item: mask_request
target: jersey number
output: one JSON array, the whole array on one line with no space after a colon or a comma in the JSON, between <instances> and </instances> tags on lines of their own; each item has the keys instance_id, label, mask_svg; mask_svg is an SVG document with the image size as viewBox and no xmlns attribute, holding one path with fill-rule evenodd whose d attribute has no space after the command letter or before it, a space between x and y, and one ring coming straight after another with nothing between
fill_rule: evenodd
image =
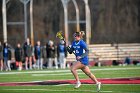
<instances>
[{"instance_id":1,"label":"jersey number","mask_svg":"<svg viewBox=\"0 0 140 93\"><path fill-rule=\"evenodd\" d=\"M79 51L77 50L74 52L79 53Z\"/></svg>"}]
</instances>

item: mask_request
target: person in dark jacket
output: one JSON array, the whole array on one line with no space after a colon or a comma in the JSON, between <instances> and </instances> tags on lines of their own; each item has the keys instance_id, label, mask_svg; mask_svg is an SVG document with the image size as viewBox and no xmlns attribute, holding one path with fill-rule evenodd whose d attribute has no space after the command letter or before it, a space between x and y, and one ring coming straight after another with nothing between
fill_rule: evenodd
<instances>
[{"instance_id":1,"label":"person in dark jacket","mask_svg":"<svg viewBox=\"0 0 140 93\"><path fill-rule=\"evenodd\" d=\"M43 69L43 49L41 45L40 46L40 41L37 41L37 43L34 48L34 52L36 61L36 65L37 69Z\"/></svg>"},{"instance_id":2,"label":"person in dark jacket","mask_svg":"<svg viewBox=\"0 0 140 93\"><path fill-rule=\"evenodd\" d=\"M5 42L3 48L3 53L4 65L7 72L8 70L11 71L10 63L11 57L11 52L10 47L9 47L7 42Z\"/></svg>"},{"instance_id":3,"label":"person in dark jacket","mask_svg":"<svg viewBox=\"0 0 140 93\"><path fill-rule=\"evenodd\" d=\"M61 40L57 47L57 56L59 60L60 66L61 69L65 69L66 67L66 60L67 54L66 45L64 41L62 40Z\"/></svg>"},{"instance_id":4,"label":"person in dark jacket","mask_svg":"<svg viewBox=\"0 0 140 93\"><path fill-rule=\"evenodd\" d=\"M30 39L28 37L26 42L25 42L23 47L25 60L25 69L28 70L28 61L29 63L29 69L32 69L32 47L30 41Z\"/></svg>"},{"instance_id":5,"label":"person in dark jacket","mask_svg":"<svg viewBox=\"0 0 140 93\"><path fill-rule=\"evenodd\" d=\"M3 47L0 41L0 68L2 72L3 70Z\"/></svg>"},{"instance_id":6,"label":"person in dark jacket","mask_svg":"<svg viewBox=\"0 0 140 93\"><path fill-rule=\"evenodd\" d=\"M56 48L53 42L53 41L50 40L48 43L47 45L46 43L46 52L47 56L46 54L48 61L48 68L52 68L53 64L54 61L55 67L57 70L58 68L58 67L56 55Z\"/></svg>"},{"instance_id":7,"label":"person in dark jacket","mask_svg":"<svg viewBox=\"0 0 140 93\"><path fill-rule=\"evenodd\" d=\"M21 47L20 43L18 43L16 48L15 51L15 58L16 62L18 65L18 70L22 70L22 66L23 56L23 49Z\"/></svg>"},{"instance_id":8,"label":"person in dark jacket","mask_svg":"<svg viewBox=\"0 0 140 93\"><path fill-rule=\"evenodd\" d=\"M128 65L132 62L131 61L130 57L126 57L125 60L124 64L125 63L127 65Z\"/></svg>"}]
</instances>

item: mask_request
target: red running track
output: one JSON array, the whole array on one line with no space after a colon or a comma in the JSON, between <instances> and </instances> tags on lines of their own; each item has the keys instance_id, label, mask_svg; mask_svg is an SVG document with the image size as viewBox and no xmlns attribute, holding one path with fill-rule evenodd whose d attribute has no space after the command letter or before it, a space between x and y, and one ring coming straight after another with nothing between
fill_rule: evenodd
<instances>
[{"instance_id":1,"label":"red running track","mask_svg":"<svg viewBox=\"0 0 140 93\"><path fill-rule=\"evenodd\" d=\"M0 83L0 86L25 86L40 85L52 85L67 84L74 84L75 82L75 80L50 80L52 81L47 81L33 82L14 82L2 83L4 82ZM107 78L97 79L103 84L140 84L140 77L136 77L132 78L117 78L111 79ZM92 80L88 79L83 79L81 80L80 80L82 84L94 84L94 82Z\"/></svg>"}]
</instances>

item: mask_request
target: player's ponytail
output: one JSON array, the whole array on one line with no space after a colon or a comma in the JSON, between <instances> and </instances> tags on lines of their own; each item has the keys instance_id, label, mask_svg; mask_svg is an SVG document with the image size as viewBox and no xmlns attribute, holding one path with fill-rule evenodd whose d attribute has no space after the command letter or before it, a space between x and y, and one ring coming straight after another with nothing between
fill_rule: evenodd
<instances>
[{"instance_id":1,"label":"player's ponytail","mask_svg":"<svg viewBox=\"0 0 140 93\"><path fill-rule=\"evenodd\" d=\"M82 39L85 34L85 32L83 31L78 32L80 33L80 36Z\"/></svg>"}]
</instances>

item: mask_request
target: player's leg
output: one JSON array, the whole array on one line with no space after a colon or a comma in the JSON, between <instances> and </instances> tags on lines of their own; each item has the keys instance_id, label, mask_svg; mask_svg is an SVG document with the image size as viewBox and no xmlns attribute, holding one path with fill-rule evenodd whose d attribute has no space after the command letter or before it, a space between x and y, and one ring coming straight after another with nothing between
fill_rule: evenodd
<instances>
[{"instance_id":1,"label":"player's leg","mask_svg":"<svg viewBox=\"0 0 140 93\"><path fill-rule=\"evenodd\" d=\"M60 67L62 70L63 66L63 62L62 53L59 53L59 59Z\"/></svg>"},{"instance_id":2,"label":"player's leg","mask_svg":"<svg viewBox=\"0 0 140 93\"><path fill-rule=\"evenodd\" d=\"M8 70L11 71L11 65L10 67L11 63L11 60L8 60L7 62Z\"/></svg>"},{"instance_id":3,"label":"player's leg","mask_svg":"<svg viewBox=\"0 0 140 93\"><path fill-rule=\"evenodd\" d=\"M98 82L96 78L91 72L88 66L86 66L81 69L87 76L89 76L95 83L99 83Z\"/></svg>"},{"instance_id":4,"label":"player's leg","mask_svg":"<svg viewBox=\"0 0 140 93\"><path fill-rule=\"evenodd\" d=\"M96 83L97 87L97 91L100 91L101 84L102 83L98 81L94 74L92 74L88 66L86 66L81 69L87 76L88 76Z\"/></svg>"},{"instance_id":5,"label":"player's leg","mask_svg":"<svg viewBox=\"0 0 140 93\"><path fill-rule=\"evenodd\" d=\"M19 65L19 70L22 70L22 62L20 60Z\"/></svg>"},{"instance_id":6,"label":"player's leg","mask_svg":"<svg viewBox=\"0 0 140 93\"><path fill-rule=\"evenodd\" d=\"M0 61L1 71L3 71L3 60L1 58Z\"/></svg>"},{"instance_id":7,"label":"player's leg","mask_svg":"<svg viewBox=\"0 0 140 93\"><path fill-rule=\"evenodd\" d=\"M32 57L29 57L29 65L31 71L32 69Z\"/></svg>"},{"instance_id":8,"label":"player's leg","mask_svg":"<svg viewBox=\"0 0 140 93\"><path fill-rule=\"evenodd\" d=\"M75 62L71 67L71 71L73 74L76 80L76 83L75 88L79 88L81 84L81 83L79 79L78 72L77 74L77 69L81 69L84 65L80 63L82 62Z\"/></svg>"},{"instance_id":9,"label":"player's leg","mask_svg":"<svg viewBox=\"0 0 140 93\"><path fill-rule=\"evenodd\" d=\"M52 58L48 58L48 68L51 69L52 69Z\"/></svg>"},{"instance_id":10,"label":"player's leg","mask_svg":"<svg viewBox=\"0 0 140 93\"><path fill-rule=\"evenodd\" d=\"M62 65L62 69L65 69L66 67L65 54L63 53L61 53L61 59Z\"/></svg>"},{"instance_id":11,"label":"player's leg","mask_svg":"<svg viewBox=\"0 0 140 93\"><path fill-rule=\"evenodd\" d=\"M4 68L7 72L8 69L7 68L7 58L4 57Z\"/></svg>"},{"instance_id":12,"label":"player's leg","mask_svg":"<svg viewBox=\"0 0 140 93\"><path fill-rule=\"evenodd\" d=\"M17 70L21 70L21 65L20 61L16 61L16 67L18 67Z\"/></svg>"},{"instance_id":13,"label":"player's leg","mask_svg":"<svg viewBox=\"0 0 140 93\"><path fill-rule=\"evenodd\" d=\"M25 59L25 69L28 70L28 62L29 58L27 56Z\"/></svg>"},{"instance_id":14,"label":"player's leg","mask_svg":"<svg viewBox=\"0 0 140 93\"><path fill-rule=\"evenodd\" d=\"M40 58L40 68L42 71L43 67L43 58Z\"/></svg>"},{"instance_id":15,"label":"player's leg","mask_svg":"<svg viewBox=\"0 0 140 93\"><path fill-rule=\"evenodd\" d=\"M41 60L37 59L36 62L36 68L39 69L39 61Z\"/></svg>"},{"instance_id":16,"label":"player's leg","mask_svg":"<svg viewBox=\"0 0 140 93\"><path fill-rule=\"evenodd\" d=\"M53 58L55 66L55 69L58 69L58 64L56 56L55 58Z\"/></svg>"}]
</instances>

